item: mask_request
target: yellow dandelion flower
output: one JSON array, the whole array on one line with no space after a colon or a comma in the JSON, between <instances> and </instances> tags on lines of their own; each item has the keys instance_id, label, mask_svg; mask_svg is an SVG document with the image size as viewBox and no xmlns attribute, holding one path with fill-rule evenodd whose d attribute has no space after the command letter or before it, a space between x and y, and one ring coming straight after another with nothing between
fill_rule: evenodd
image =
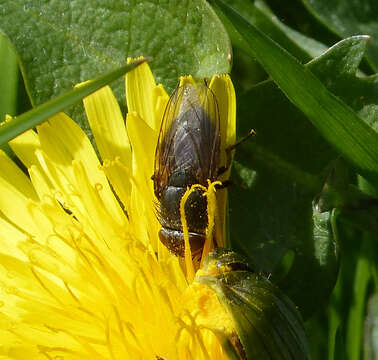
<instances>
[{"instance_id":1,"label":"yellow dandelion flower","mask_svg":"<svg viewBox=\"0 0 378 360\"><path fill-rule=\"evenodd\" d=\"M90 142L78 125L65 114L58 114L36 128L37 132L31 130L11 141L10 146L29 171L28 177L1 151L0 159L0 359L225 359L229 351L228 338L232 331L232 323L215 294L210 288L197 282L189 283L177 258L159 243L157 235L160 227L155 214L152 176L155 150L161 119L169 98L162 85L156 85L148 65L144 64L126 76L126 91L128 110L126 125L116 100L108 86L83 100L85 109L102 161L100 162ZM235 101L233 88L229 76L213 76L209 85L219 101L221 120L228 130L221 135L224 144L233 144L235 135Z\"/></svg>"}]
</instances>

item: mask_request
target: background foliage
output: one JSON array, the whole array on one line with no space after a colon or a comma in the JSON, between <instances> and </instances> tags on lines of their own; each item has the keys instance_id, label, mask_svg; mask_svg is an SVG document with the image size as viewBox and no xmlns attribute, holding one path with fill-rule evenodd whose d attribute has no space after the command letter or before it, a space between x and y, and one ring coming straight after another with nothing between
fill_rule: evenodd
<instances>
[{"instance_id":1,"label":"background foliage","mask_svg":"<svg viewBox=\"0 0 378 360\"><path fill-rule=\"evenodd\" d=\"M17 115L70 89L77 83L124 64L126 57L153 56L151 66L155 76L170 91L176 87L177 76L190 73L200 77L231 70L231 54L233 49L231 74L237 91L238 107L238 134L243 137L252 127L258 134L237 149L233 172L233 185L230 191L229 246L247 255L260 271L267 273L293 299L305 318L314 359L378 359L378 279L377 272L378 250L378 134L378 76L378 3L374 0L293 0L289 2L274 0L236 0L207 2L202 0L132 1L121 0L97 1L49 1L3 0L0 5L0 29L5 36L0 41L1 84L0 115ZM81 106L77 105L68 111L88 131ZM125 112L123 81L112 85Z\"/></svg>"}]
</instances>

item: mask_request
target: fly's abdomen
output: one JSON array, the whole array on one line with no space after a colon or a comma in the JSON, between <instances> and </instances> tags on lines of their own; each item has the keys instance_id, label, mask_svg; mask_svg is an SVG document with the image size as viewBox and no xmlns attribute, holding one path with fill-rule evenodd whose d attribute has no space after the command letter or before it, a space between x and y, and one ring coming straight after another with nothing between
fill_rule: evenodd
<instances>
[{"instance_id":1,"label":"fly's abdomen","mask_svg":"<svg viewBox=\"0 0 378 360\"><path fill-rule=\"evenodd\" d=\"M159 212L159 218L162 228L159 233L160 239L165 246L177 256L184 256L184 236L182 226L180 210L180 205L182 197L186 191L185 187L167 186L162 192L160 201ZM205 239L206 228L208 223L207 208L207 199L203 194L203 190L199 189L195 189L189 196L185 203L185 216L189 233L189 238L192 254L202 249Z\"/></svg>"}]
</instances>

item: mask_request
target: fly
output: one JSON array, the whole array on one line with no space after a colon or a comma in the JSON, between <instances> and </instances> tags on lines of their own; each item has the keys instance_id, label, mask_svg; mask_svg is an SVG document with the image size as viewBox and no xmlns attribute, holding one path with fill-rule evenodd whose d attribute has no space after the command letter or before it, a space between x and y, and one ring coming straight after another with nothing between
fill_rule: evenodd
<instances>
[{"instance_id":1,"label":"fly","mask_svg":"<svg viewBox=\"0 0 378 360\"><path fill-rule=\"evenodd\" d=\"M163 118L156 149L153 181L154 179L154 192L158 202L157 209L158 219L162 227L159 232L160 241L176 256L183 257L185 252L184 237L180 213L180 201L189 186L197 184L207 187L209 179L211 182L216 181L219 173L220 153L220 121L218 104L214 94L204 83L194 85L186 83L175 90L168 103ZM185 215L188 228L191 251L193 257L201 254L206 238L206 229L208 225L207 200L203 189L196 188L189 196L185 204Z\"/></svg>"}]
</instances>

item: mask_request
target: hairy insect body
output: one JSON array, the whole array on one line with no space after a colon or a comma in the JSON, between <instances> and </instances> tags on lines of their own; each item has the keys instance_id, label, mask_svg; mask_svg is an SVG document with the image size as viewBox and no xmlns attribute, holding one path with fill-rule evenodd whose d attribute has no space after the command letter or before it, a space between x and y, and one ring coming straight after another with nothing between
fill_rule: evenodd
<instances>
[{"instance_id":1,"label":"hairy insect body","mask_svg":"<svg viewBox=\"0 0 378 360\"><path fill-rule=\"evenodd\" d=\"M178 256L184 256L185 249L180 210L180 202L188 187L197 184L208 187L208 180L212 181L216 180L218 171L220 146L218 107L214 95L205 85L197 86L187 84L178 88L172 96L166 110L161 127L155 159L154 189L158 202L157 210L159 221L162 227L158 234L161 241L172 253ZM189 234L189 239L192 255L201 253L205 240L208 222L207 205L207 198L203 195L205 190L196 188L189 196L185 203L185 216Z\"/></svg>"}]
</instances>

